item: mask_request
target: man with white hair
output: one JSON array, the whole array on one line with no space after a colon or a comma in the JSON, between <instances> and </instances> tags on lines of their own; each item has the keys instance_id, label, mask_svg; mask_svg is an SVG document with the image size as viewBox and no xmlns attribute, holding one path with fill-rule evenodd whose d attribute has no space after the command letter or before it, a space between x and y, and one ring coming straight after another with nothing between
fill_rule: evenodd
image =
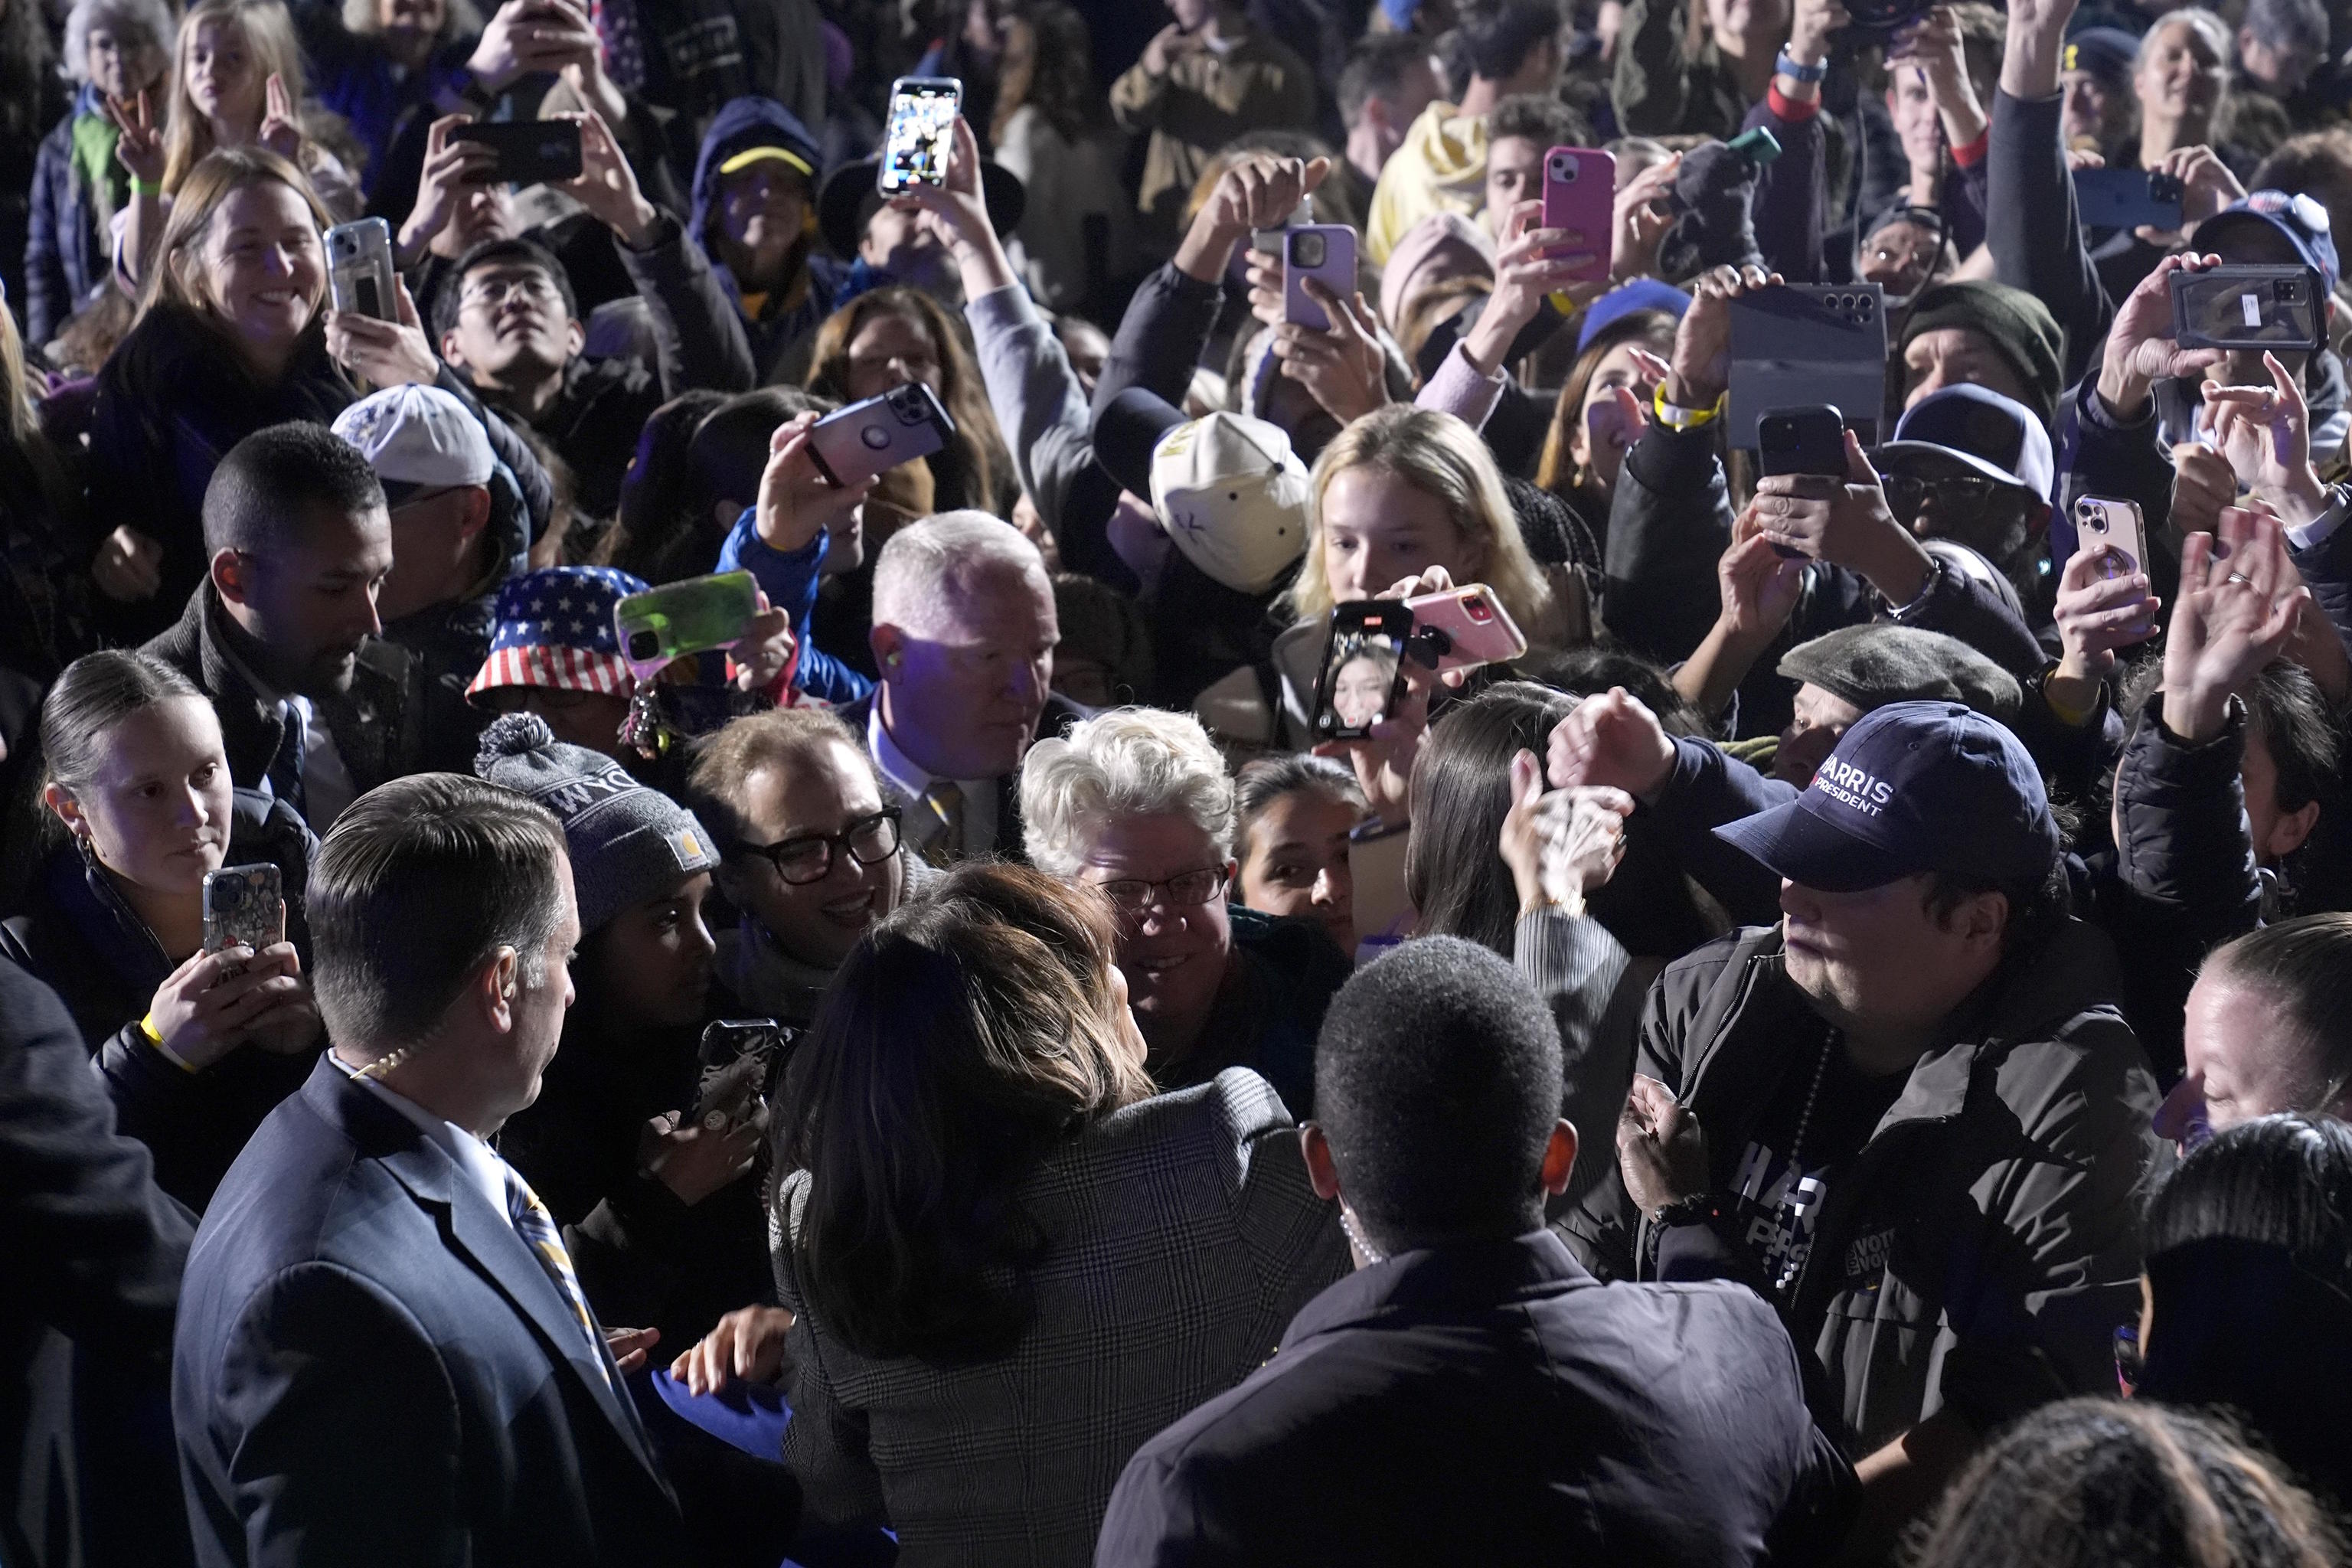
<instances>
[{"instance_id":1,"label":"man with white hair","mask_svg":"<svg viewBox=\"0 0 2352 1568\"><path fill-rule=\"evenodd\" d=\"M1058 628L1051 584L1037 548L1009 524L985 512L961 510L923 520L894 534L879 553L875 572L870 645L881 679L875 692L840 713L865 739L891 802L903 807L907 839L927 861L941 867L978 854L1021 858L1022 841L1016 792L1022 761L1033 741L1061 732L1087 710L1049 690Z\"/></svg>"}]
</instances>

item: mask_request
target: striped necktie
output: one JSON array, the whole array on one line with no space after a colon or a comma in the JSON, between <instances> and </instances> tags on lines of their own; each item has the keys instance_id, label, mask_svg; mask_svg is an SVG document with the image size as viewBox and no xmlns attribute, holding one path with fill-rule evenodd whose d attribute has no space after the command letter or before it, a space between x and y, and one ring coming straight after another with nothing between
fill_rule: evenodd
<instances>
[{"instance_id":1,"label":"striped necktie","mask_svg":"<svg viewBox=\"0 0 2352 1568\"><path fill-rule=\"evenodd\" d=\"M932 783L919 799L937 826L922 844L919 851L929 864L942 869L965 858L963 792L954 781L942 780Z\"/></svg>"},{"instance_id":2,"label":"striped necktie","mask_svg":"<svg viewBox=\"0 0 2352 1568\"><path fill-rule=\"evenodd\" d=\"M556 1222L520 1173L507 1165L505 1177L509 1215L516 1229L565 1300L590 1343L592 1357L610 1387L614 1384L613 1367L604 1351L602 1334L585 1300Z\"/></svg>"}]
</instances>

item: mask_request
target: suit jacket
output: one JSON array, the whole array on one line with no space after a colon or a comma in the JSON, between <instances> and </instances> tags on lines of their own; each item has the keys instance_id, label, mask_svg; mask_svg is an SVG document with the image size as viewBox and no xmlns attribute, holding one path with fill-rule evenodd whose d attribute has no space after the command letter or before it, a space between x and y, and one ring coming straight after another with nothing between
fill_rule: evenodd
<instances>
[{"instance_id":1,"label":"suit jacket","mask_svg":"<svg viewBox=\"0 0 2352 1568\"><path fill-rule=\"evenodd\" d=\"M74 1563L168 1563L184 1559L184 1539L168 1507L176 1500L168 1442L139 1443L137 1431L99 1431L93 1417L130 1429L144 1415L160 1416L176 1301L193 1225L189 1215L155 1186L146 1148L115 1131L112 1110L71 1016L55 994L14 963L0 961L0 1560L14 1568L70 1568ZM108 1388L95 1403L86 1384L91 1373L103 1373Z\"/></svg>"},{"instance_id":2,"label":"suit jacket","mask_svg":"<svg viewBox=\"0 0 2352 1568\"><path fill-rule=\"evenodd\" d=\"M1835 1544L1851 1497L1851 1469L1806 1410L1796 1352L1769 1307L1744 1288L1602 1285L1578 1265L1558 1237L1541 1229L1516 1238L1409 1252L1349 1275L1299 1311L1274 1358L1234 1390L1202 1405L1141 1447L1118 1481L1096 1552L1097 1565L1273 1563L1724 1564L1814 1561L1809 1551Z\"/></svg>"},{"instance_id":3,"label":"suit jacket","mask_svg":"<svg viewBox=\"0 0 2352 1568\"><path fill-rule=\"evenodd\" d=\"M234 782L239 788L258 789L284 739L284 706L259 694L227 652L217 591L206 578L191 595L178 623L148 642L142 650L180 670L213 701L223 730L226 752ZM351 689L340 697L320 700L317 706L359 794L417 768L412 765L414 742L404 718L410 654L396 644L373 637L362 645Z\"/></svg>"},{"instance_id":4,"label":"suit jacket","mask_svg":"<svg viewBox=\"0 0 2352 1568\"><path fill-rule=\"evenodd\" d=\"M660 1565L685 1560L679 1509L625 1391L616 1393L562 1295L510 1224L453 1159L399 1111L323 1058L307 1083L264 1122L215 1194L191 1254L175 1339L172 1409L200 1565L318 1563L350 1568L473 1564Z\"/></svg>"},{"instance_id":5,"label":"suit jacket","mask_svg":"<svg viewBox=\"0 0 2352 1568\"><path fill-rule=\"evenodd\" d=\"M1020 773L1017 770L998 779L995 853L1007 860L1026 863L1019 808ZM1093 715L1093 710L1055 693L1049 693L1032 741L1060 737L1077 722ZM874 692L835 710L863 745L879 690L878 685ZM887 802L907 809L919 803L907 796L885 774L880 781L883 793Z\"/></svg>"}]
</instances>

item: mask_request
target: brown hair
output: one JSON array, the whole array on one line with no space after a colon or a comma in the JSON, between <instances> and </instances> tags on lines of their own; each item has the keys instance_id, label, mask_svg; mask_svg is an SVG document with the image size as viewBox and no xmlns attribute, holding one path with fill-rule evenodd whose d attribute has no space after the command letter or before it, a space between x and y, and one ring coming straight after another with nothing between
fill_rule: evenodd
<instances>
[{"instance_id":1,"label":"brown hair","mask_svg":"<svg viewBox=\"0 0 2352 1568\"><path fill-rule=\"evenodd\" d=\"M871 774L874 767L861 741L835 712L819 708L779 709L736 719L694 746L688 779L688 804L719 838L723 850L743 844L747 836L740 799L744 782L761 769L785 769L835 743L849 749Z\"/></svg>"},{"instance_id":2,"label":"brown hair","mask_svg":"<svg viewBox=\"0 0 2352 1568\"><path fill-rule=\"evenodd\" d=\"M306 176L293 164L265 147L248 146L210 152L194 167L174 200L142 292L140 319L164 304L177 306L206 320L212 315L211 301L182 274L182 268L206 238L214 216L231 195L248 187L273 181L293 189L302 199L320 233L333 224ZM318 297L312 300L312 330L320 325L318 308L325 297L326 275L321 266Z\"/></svg>"},{"instance_id":3,"label":"brown hair","mask_svg":"<svg viewBox=\"0 0 2352 1568\"><path fill-rule=\"evenodd\" d=\"M957 429L950 444L968 477L958 505L1004 515L1010 512L1017 487L1012 459L987 398L984 384L955 317L927 293L904 286L890 286L866 292L834 312L818 327L805 387L843 403L848 402L849 350L868 320L879 314L895 314L919 324L936 347L941 375L940 400Z\"/></svg>"},{"instance_id":4,"label":"brown hair","mask_svg":"<svg viewBox=\"0 0 2352 1568\"><path fill-rule=\"evenodd\" d=\"M1040 0L1005 18L996 110L991 127L991 142L1001 145L1010 121L1022 106L1033 107L1064 141L1076 142L1100 127L1107 101L1096 86L1089 29L1084 16L1060 0Z\"/></svg>"},{"instance_id":5,"label":"brown hair","mask_svg":"<svg viewBox=\"0 0 2352 1568\"><path fill-rule=\"evenodd\" d=\"M1570 451L1574 428L1581 422L1584 401L1601 363L1613 349L1632 341L1664 355L1671 351L1677 329L1676 319L1664 310L1640 310L1629 313L1601 332L1579 353L1560 391L1540 457L1535 482L1541 488L1573 502L1585 500L1589 479Z\"/></svg>"},{"instance_id":6,"label":"brown hair","mask_svg":"<svg viewBox=\"0 0 2352 1568\"><path fill-rule=\"evenodd\" d=\"M1002 1353L1029 1321L1020 1275L1048 1243L1022 1212L1016 1192L1047 1152L1101 1118L1151 1093L1139 1047L1124 1026L1110 979L1114 934L1108 905L1099 898L1026 867L970 862L950 871L929 896L896 910L866 934L835 977L812 1031L793 1059L777 1133L777 1169L806 1173L805 1202L793 1225L793 1260L809 1312L826 1331L866 1356L963 1360Z\"/></svg>"}]
</instances>

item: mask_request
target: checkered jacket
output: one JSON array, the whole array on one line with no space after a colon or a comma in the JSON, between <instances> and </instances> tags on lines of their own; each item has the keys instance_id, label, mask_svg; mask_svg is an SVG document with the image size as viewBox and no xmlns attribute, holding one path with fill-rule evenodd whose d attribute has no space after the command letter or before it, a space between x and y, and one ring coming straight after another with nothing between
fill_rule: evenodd
<instances>
[{"instance_id":1,"label":"checkered jacket","mask_svg":"<svg viewBox=\"0 0 2352 1568\"><path fill-rule=\"evenodd\" d=\"M1019 1195L1050 1242L1028 1277L1035 1315L1011 1351L991 1361L949 1368L910 1359L871 1360L848 1350L804 1309L789 1247L775 1248L781 1300L801 1315L789 1341L793 1368L784 1458L803 1486L807 1522L824 1527L885 1522L898 1533L902 1568L938 1564L1088 1564L1110 1492L1129 1457L1146 1439L1265 1363L1297 1310L1349 1268L1336 1209L1311 1193L1293 1122L1276 1094L1252 1071L1234 1068L1209 1083L1148 1100L1104 1118L1045 1159ZM787 1177L777 1209L800 1225L809 1176Z\"/></svg>"}]
</instances>

